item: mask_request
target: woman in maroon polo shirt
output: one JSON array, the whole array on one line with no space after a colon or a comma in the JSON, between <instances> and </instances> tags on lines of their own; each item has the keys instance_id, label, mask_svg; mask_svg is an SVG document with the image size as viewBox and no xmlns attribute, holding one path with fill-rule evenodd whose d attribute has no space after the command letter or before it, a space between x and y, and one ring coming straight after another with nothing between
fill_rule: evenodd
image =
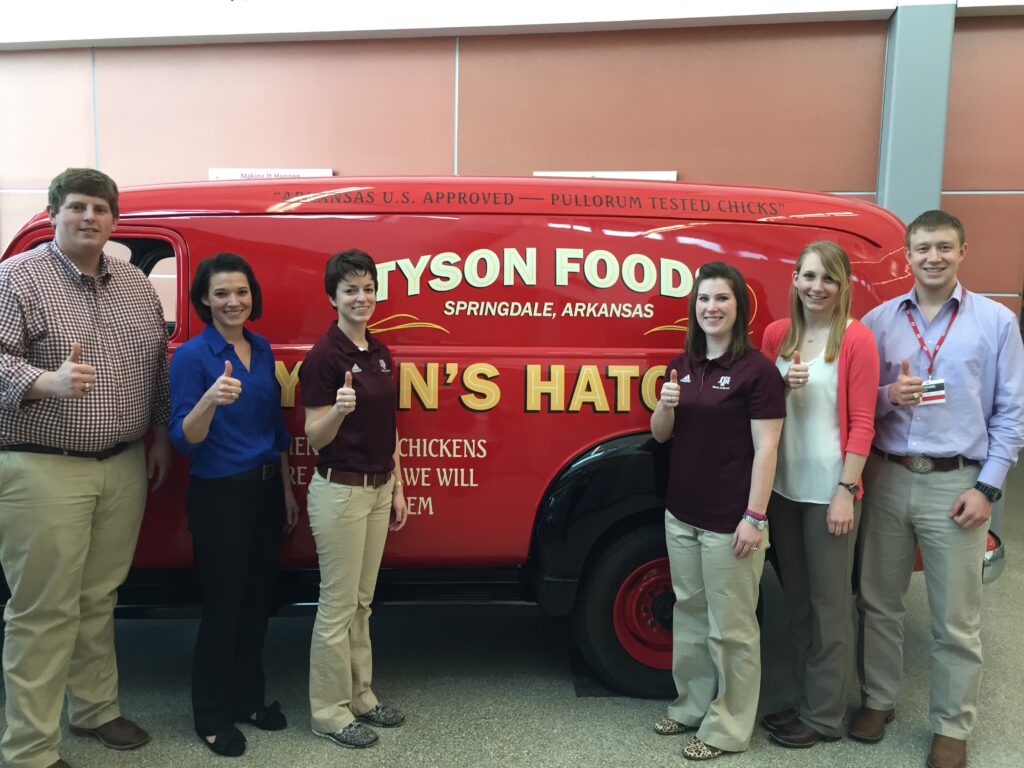
<instances>
[{"instance_id":1,"label":"woman in maroon polo shirt","mask_svg":"<svg viewBox=\"0 0 1024 768\"><path fill-rule=\"evenodd\" d=\"M308 353L300 370L300 384L305 413L305 431L310 444L320 455L309 487L307 509L318 553L321 578L319 603L312 636L309 685L313 733L344 747L361 748L375 744L378 736L366 726L393 727L401 725L405 716L395 707L379 702L371 688L372 658L369 631L370 609L388 529L398 531L405 523L407 511L400 474L396 420L396 395L390 351L367 330L376 305L377 274L374 260L363 251L349 250L331 256L325 270L325 290L338 316Z\"/></svg>"},{"instance_id":2,"label":"woman in maroon polo shirt","mask_svg":"<svg viewBox=\"0 0 1024 768\"><path fill-rule=\"evenodd\" d=\"M773 322L765 331L762 350L786 378L788 416L782 433L777 471L769 509L772 522L771 539L779 563L797 661L795 673L800 689L794 707L763 716L761 721L775 743L788 747L811 747L819 741L834 741L842 736L850 681L850 656L854 646L851 579L859 518L860 478L873 439L875 403L879 377L879 359L874 337L867 327L851 318L850 262L842 247L830 240L807 244L796 262L790 293L790 318Z\"/></svg>"},{"instance_id":3,"label":"woman in maroon polo shirt","mask_svg":"<svg viewBox=\"0 0 1024 768\"><path fill-rule=\"evenodd\" d=\"M655 726L657 733L668 735L697 730L682 751L687 760L706 760L748 748L755 720L760 686L760 634L755 611L764 559L766 511L775 472L777 446L785 412L784 380L772 364L751 346L748 335L749 301L745 281L737 269L718 261L701 266L690 299L686 351L669 362L660 398L651 418L651 433L660 443L672 438L665 527L675 601L673 620L673 674L678 696Z\"/></svg>"}]
</instances>

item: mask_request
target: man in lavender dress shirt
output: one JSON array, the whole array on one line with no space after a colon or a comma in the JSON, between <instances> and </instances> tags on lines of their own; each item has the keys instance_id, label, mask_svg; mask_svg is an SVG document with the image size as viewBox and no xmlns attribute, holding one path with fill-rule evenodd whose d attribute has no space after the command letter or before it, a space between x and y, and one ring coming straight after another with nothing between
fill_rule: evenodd
<instances>
[{"instance_id":1,"label":"man in lavender dress shirt","mask_svg":"<svg viewBox=\"0 0 1024 768\"><path fill-rule=\"evenodd\" d=\"M894 717L902 670L904 601L915 559L915 543L921 547L930 612L932 616L930 718L934 735L927 765L931 768L960 768L966 764L966 744L976 717L982 666L980 631L983 561L992 506L1001 496L1001 488L1024 443L1024 352L1018 320L1006 307L961 287L956 274L967 253L962 222L943 211L928 211L909 225L906 238L907 259L915 279L913 290L872 310L863 320L875 335L881 361L874 444L864 473L865 495L861 528L860 647L863 705L851 719L849 735L863 742L878 742Z\"/></svg>"}]
</instances>

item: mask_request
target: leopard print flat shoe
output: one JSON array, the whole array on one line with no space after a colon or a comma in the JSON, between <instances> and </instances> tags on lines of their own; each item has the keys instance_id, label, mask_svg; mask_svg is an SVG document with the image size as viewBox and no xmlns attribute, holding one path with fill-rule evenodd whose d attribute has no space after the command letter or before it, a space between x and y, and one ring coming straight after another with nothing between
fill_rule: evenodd
<instances>
[{"instance_id":1,"label":"leopard print flat shoe","mask_svg":"<svg viewBox=\"0 0 1024 768\"><path fill-rule=\"evenodd\" d=\"M723 754L723 750L714 747L705 743L697 738L692 738L684 748L683 753L684 758L691 760L700 761L715 759Z\"/></svg>"},{"instance_id":2,"label":"leopard print flat shoe","mask_svg":"<svg viewBox=\"0 0 1024 768\"><path fill-rule=\"evenodd\" d=\"M670 736L673 735L679 735L694 728L665 716L657 721L654 725L654 730L657 734Z\"/></svg>"}]
</instances>

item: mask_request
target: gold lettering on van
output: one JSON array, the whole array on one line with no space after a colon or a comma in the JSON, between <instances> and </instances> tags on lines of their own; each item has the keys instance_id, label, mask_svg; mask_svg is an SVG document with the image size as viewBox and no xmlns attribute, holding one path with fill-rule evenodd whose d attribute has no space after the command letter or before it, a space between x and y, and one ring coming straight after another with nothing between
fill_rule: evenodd
<instances>
[{"instance_id":1,"label":"gold lettering on van","mask_svg":"<svg viewBox=\"0 0 1024 768\"><path fill-rule=\"evenodd\" d=\"M413 391L424 410L432 411L438 409L439 391L439 363L433 362L426 364L426 375L421 375L419 368L414 363L402 362L399 367L399 410L407 410L411 408Z\"/></svg>"},{"instance_id":2,"label":"gold lettering on van","mask_svg":"<svg viewBox=\"0 0 1024 768\"><path fill-rule=\"evenodd\" d=\"M541 400L544 395L549 396L549 410L559 412L565 409L565 365L549 365L550 378L543 378L544 365L530 364L526 367L526 396L525 411L530 412L541 412Z\"/></svg>"},{"instance_id":3,"label":"gold lettering on van","mask_svg":"<svg viewBox=\"0 0 1024 768\"><path fill-rule=\"evenodd\" d=\"M608 413L610 409L602 378L597 365L581 365L570 402L568 412L579 412L584 405L592 405L596 413Z\"/></svg>"},{"instance_id":4,"label":"gold lettering on van","mask_svg":"<svg viewBox=\"0 0 1024 768\"><path fill-rule=\"evenodd\" d=\"M468 393L460 396L460 400L465 407L474 411L486 411L495 407L500 400L500 387L489 379L498 377L499 371L495 366L489 363L475 363L466 367L462 376L462 382Z\"/></svg>"},{"instance_id":5,"label":"gold lettering on van","mask_svg":"<svg viewBox=\"0 0 1024 768\"><path fill-rule=\"evenodd\" d=\"M658 399L656 388L657 382L664 376L667 366L663 365L657 365L648 369L643 376L641 383L641 396L643 404L648 410L653 411L657 403Z\"/></svg>"},{"instance_id":6,"label":"gold lettering on van","mask_svg":"<svg viewBox=\"0 0 1024 768\"><path fill-rule=\"evenodd\" d=\"M405 280L405 296L418 296L426 287L435 292L446 292L454 290L464 283L473 288L487 288L500 283L508 288L518 283L525 286L537 286L537 247L505 247L500 253L490 249L476 249L464 257L453 251L421 255L415 260L407 258L377 264L377 299L379 303L389 299L394 282L393 277L400 273Z\"/></svg>"},{"instance_id":7,"label":"gold lettering on van","mask_svg":"<svg viewBox=\"0 0 1024 768\"><path fill-rule=\"evenodd\" d=\"M286 408L294 407L295 403L295 391L299 380L298 373L303 361L297 362L293 367L290 372L282 361L279 360L275 362L275 376L280 386L281 392L281 407Z\"/></svg>"},{"instance_id":8,"label":"gold lettering on van","mask_svg":"<svg viewBox=\"0 0 1024 768\"><path fill-rule=\"evenodd\" d=\"M607 376L615 380L615 411L622 413L630 412L631 407L631 382L640 376L639 366L631 365L609 365L606 370Z\"/></svg>"}]
</instances>

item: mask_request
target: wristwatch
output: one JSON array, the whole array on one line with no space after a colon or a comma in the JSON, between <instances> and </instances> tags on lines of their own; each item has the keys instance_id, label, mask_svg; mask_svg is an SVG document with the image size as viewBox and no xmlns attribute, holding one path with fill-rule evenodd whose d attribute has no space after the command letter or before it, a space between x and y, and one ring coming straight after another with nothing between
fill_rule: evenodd
<instances>
[{"instance_id":1,"label":"wristwatch","mask_svg":"<svg viewBox=\"0 0 1024 768\"><path fill-rule=\"evenodd\" d=\"M839 481L837 485L846 488L855 498L861 489L858 484L854 482L852 483L847 483Z\"/></svg>"},{"instance_id":2,"label":"wristwatch","mask_svg":"<svg viewBox=\"0 0 1024 768\"><path fill-rule=\"evenodd\" d=\"M999 501L1002 497L1003 494L1000 488L978 481L973 487L980 492L992 503Z\"/></svg>"},{"instance_id":3,"label":"wristwatch","mask_svg":"<svg viewBox=\"0 0 1024 768\"><path fill-rule=\"evenodd\" d=\"M762 531L766 528L768 523L767 519L758 519L748 514L744 514L742 518L744 520L756 528L757 530Z\"/></svg>"}]
</instances>

